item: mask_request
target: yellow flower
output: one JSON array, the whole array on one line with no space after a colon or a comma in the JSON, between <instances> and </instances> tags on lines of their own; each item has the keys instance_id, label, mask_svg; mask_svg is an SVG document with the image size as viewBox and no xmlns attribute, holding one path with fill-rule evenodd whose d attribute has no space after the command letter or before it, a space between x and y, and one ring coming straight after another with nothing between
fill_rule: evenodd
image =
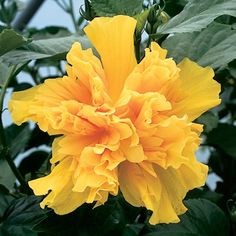
<instances>
[{"instance_id":1,"label":"yellow flower","mask_svg":"<svg viewBox=\"0 0 236 236\"><path fill-rule=\"evenodd\" d=\"M220 85L212 79L214 75L213 70L209 67L204 68L185 58L178 66L171 58L166 58L167 51L163 49L156 43L151 43L151 48L146 50L144 58L138 65L135 58L133 38L136 22L133 18L126 16L117 16L110 18L96 18L85 28L85 32L100 55L101 61L93 54L92 49L82 50L80 43L74 43L67 56L67 76L55 79L49 79L40 85L25 91L13 93L9 106L14 122L19 125L24 122L30 120L37 122L41 130L45 131L52 135L61 134L53 142L51 163L53 168L50 175L28 182L36 195L47 195L41 203L41 207L49 206L58 214L68 214L84 203L96 202L96 207L107 202L108 194L117 195L120 188L125 199L131 204L138 207L143 206L153 212L150 220L150 224L175 222L179 221L178 215L182 214L187 210L182 201L188 191L194 188L204 185L208 170L207 166L198 162L194 156L200 141L199 136L202 131L202 126L192 122L195 118L199 117L202 113L220 103L219 95Z\"/></svg>"}]
</instances>

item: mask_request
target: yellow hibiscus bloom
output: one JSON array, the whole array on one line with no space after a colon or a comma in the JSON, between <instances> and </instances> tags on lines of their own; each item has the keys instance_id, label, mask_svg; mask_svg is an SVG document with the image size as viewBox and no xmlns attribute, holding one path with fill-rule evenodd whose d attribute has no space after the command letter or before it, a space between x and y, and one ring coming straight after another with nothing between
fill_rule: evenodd
<instances>
[{"instance_id":1,"label":"yellow hibiscus bloom","mask_svg":"<svg viewBox=\"0 0 236 236\"><path fill-rule=\"evenodd\" d=\"M185 58L178 66L171 58L166 58L167 51L163 49L156 43L151 43L151 48L146 50L144 59L138 64L135 58L133 36L137 21L127 16L116 16L111 18L105 17L96 18L85 28L85 32L100 55L101 61L93 54L92 49L82 50L80 43L74 43L67 56L67 75L62 78L46 80L43 84L27 90L13 93L9 106L14 122L19 125L24 122L30 120L36 122L42 130L52 135L61 134L53 142L51 163L52 169L50 175L28 182L36 195L47 195L41 203L41 207L49 206L58 214L66 214L74 210L84 203L96 202L96 207L107 202L108 194L117 195L119 188L125 199L134 206L145 207L153 212L150 220L151 224L162 223L179 222L178 216L187 210L182 201L188 191L204 185L209 167L196 161L195 154L200 142L199 136L202 131L202 126L192 122L195 118L199 117L202 113L220 103L219 95L220 85L213 80L214 72L210 67L204 68Z\"/></svg>"}]
</instances>

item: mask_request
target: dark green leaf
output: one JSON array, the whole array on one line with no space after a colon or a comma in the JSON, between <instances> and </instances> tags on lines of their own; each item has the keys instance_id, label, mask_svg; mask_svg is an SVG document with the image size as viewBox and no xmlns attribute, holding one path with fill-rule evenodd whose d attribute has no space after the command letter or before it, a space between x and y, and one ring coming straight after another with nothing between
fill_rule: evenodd
<instances>
[{"instance_id":1,"label":"dark green leaf","mask_svg":"<svg viewBox=\"0 0 236 236\"><path fill-rule=\"evenodd\" d=\"M29 141L27 145L27 149L34 148L32 147L37 147L41 145L51 145L52 139L53 138L49 136L47 132L42 132L44 131L40 130L38 126L37 126L33 129L31 139Z\"/></svg>"},{"instance_id":2,"label":"dark green leaf","mask_svg":"<svg viewBox=\"0 0 236 236\"><path fill-rule=\"evenodd\" d=\"M48 216L48 218L39 223L35 228L38 232L43 232L47 235L64 236L68 235L97 236L121 236L123 232L125 227L129 224L133 223L137 217L141 209L130 206L121 197L117 196L118 197L110 197L108 201L102 206L92 209L93 205L91 204L84 204L75 211L67 215L61 216L55 215L52 211Z\"/></svg>"},{"instance_id":3,"label":"dark green leaf","mask_svg":"<svg viewBox=\"0 0 236 236\"><path fill-rule=\"evenodd\" d=\"M28 123L22 124L24 125L19 126L12 124L11 126L7 127L5 131L8 144L9 144L11 156L12 158L18 155L24 149L28 142L31 136L31 131Z\"/></svg>"},{"instance_id":4,"label":"dark green leaf","mask_svg":"<svg viewBox=\"0 0 236 236\"><path fill-rule=\"evenodd\" d=\"M0 158L0 184L2 184L6 186L7 188L12 189L16 179L8 164L6 160L5 161L1 155Z\"/></svg>"},{"instance_id":5,"label":"dark green leaf","mask_svg":"<svg viewBox=\"0 0 236 236\"><path fill-rule=\"evenodd\" d=\"M28 42L28 41L26 38L19 34L14 31L15 30L9 29L4 29L0 34L0 56L1 56L6 53L10 51L19 47Z\"/></svg>"},{"instance_id":6,"label":"dark green leaf","mask_svg":"<svg viewBox=\"0 0 236 236\"><path fill-rule=\"evenodd\" d=\"M185 199L190 199L203 198L215 203L216 203L221 199L222 199L223 196L224 195L210 190L208 189L195 189L190 191L189 191L186 196Z\"/></svg>"},{"instance_id":7,"label":"dark green leaf","mask_svg":"<svg viewBox=\"0 0 236 236\"><path fill-rule=\"evenodd\" d=\"M107 16L122 15L126 15L133 16L141 12L142 10L142 1L138 0L91 0L91 5L97 16Z\"/></svg>"},{"instance_id":8,"label":"dark green leaf","mask_svg":"<svg viewBox=\"0 0 236 236\"><path fill-rule=\"evenodd\" d=\"M7 24L8 26L11 23L15 16L17 12L17 5L16 1L10 0L12 1L7 0L9 1L4 1L2 5L1 3L2 9L0 6L0 21L1 21Z\"/></svg>"},{"instance_id":9,"label":"dark green leaf","mask_svg":"<svg viewBox=\"0 0 236 236\"><path fill-rule=\"evenodd\" d=\"M216 17L223 15L227 15L236 16L236 0L213 0L209 1L203 0L190 0L183 10L183 11L174 17L167 23L158 27L157 32L159 34L179 33L188 32L198 31L204 28L213 21Z\"/></svg>"},{"instance_id":10,"label":"dark green leaf","mask_svg":"<svg viewBox=\"0 0 236 236\"><path fill-rule=\"evenodd\" d=\"M14 198L9 194L9 190L3 185L0 184L0 220L1 222L1 218L2 218L5 211L10 204L11 202Z\"/></svg>"},{"instance_id":11,"label":"dark green leaf","mask_svg":"<svg viewBox=\"0 0 236 236\"><path fill-rule=\"evenodd\" d=\"M37 176L36 174L42 165L48 157L49 155L49 153L44 151L36 151L31 153L22 160L19 166L19 169L22 175L23 176L24 176L29 173L31 173L31 174L32 179L36 179L35 178L44 176L44 175L48 173L38 173L41 176Z\"/></svg>"},{"instance_id":12,"label":"dark green leaf","mask_svg":"<svg viewBox=\"0 0 236 236\"><path fill-rule=\"evenodd\" d=\"M123 236L139 236L140 234L140 233L144 227L146 225L142 224L130 224L132 225L127 224L122 235Z\"/></svg>"},{"instance_id":13,"label":"dark green leaf","mask_svg":"<svg viewBox=\"0 0 236 236\"><path fill-rule=\"evenodd\" d=\"M13 201L11 205L6 211L4 215L2 224L1 225L1 230L5 233L4 235L24 236L26 235L33 236L37 236L38 234L34 231L33 230L34 225L35 225L41 221L46 217L47 210L42 210L39 206L39 202L43 199L33 196L27 196L29 197L24 197Z\"/></svg>"},{"instance_id":14,"label":"dark green leaf","mask_svg":"<svg viewBox=\"0 0 236 236\"><path fill-rule=\"evenodd\" d=\"M65 59L65 55L69 50L71 46L74 42L79 42L83 45L81 46L86 49L86 48L90 47L90 44L88 40L85 36L80 36L72 35L65 37L55 38L36 40L24 47L24 49L12 51L3 56L3 60L8 63L13 64L25 63L31 60L46 58L53 58L58 60L63 59Z\"/></svg>"},{"instance_id":15,"label":"dark green leaf","mask_svg":"<svg viewBox=\"0 0 236 236\"><path fill-rule=\"evenodd\" d=\"M185 203L188 209L187 213L180 217L181 219L180 223L176 224L161 224L154 227L155 232L150 233L144 235L146 236L201 236L229 236L229 227L228 222L224 213L219 207L213 203L207 200L201 199L194 199L192 200L187 200Z\"/></svg>"},{"instance_id":16,"label":"dark green leaf","mask_svg":"<svg viewBox=\"0 0 236 236\"><path fill-rule=\"evenodd\" d=\"M217 128L213 129L209 134L207 139L207 143L214 146L219 148L229 155L236 158L236 126L231 125L227 124L219 124Z\"/></svg>"},{"instance_id":17,"label":"dark green leaf","mask_svg":"<svg viewBox=\"0 0 236 236\"><path fill-rule=\"evenodd\" d=\"M177 62L181 61L185 57L187 57L203 66L210 66L215 68L225 65L231 61L236 58L236 43L235 45L236 37L236 30L232 30L229 25L225 25L218 23L212 23L209 27L200 32L178 34L168 38L163 42L162 46L168 49L168 56L174 58Z\"/></svg>"}]
</instances>

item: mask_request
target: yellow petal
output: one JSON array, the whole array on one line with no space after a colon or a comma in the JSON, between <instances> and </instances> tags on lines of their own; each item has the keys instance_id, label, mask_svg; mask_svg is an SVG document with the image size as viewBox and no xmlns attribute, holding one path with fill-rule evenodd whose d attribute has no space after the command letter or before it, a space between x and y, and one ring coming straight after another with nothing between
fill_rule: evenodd
<instances>
[{"instance_id":1,"label":"yellow petal","mask_svg":"<svg viewBox=\"0 0 236 236\"><path fill-rule=\"evenodd\" d=\"M180 221L178 215L183 214L187 209L183 204L183 200L187 192L192 189L204 185L206 179L208 167L194 160L190 160L187 164L183 164L178 170L171 167L164 169L157 165L153 165L153 168L144 169L141 165L127 162L123 162L119 167L119 178L120 188L126 201L127 201L134 206L139 207L145 207L153 212L149 221L151 224L164 223L176 223Z\"/></svg>"},{"instance_id":2,"label":"yellow petal","mask_svg":"<svg viewBox=\"0 0 236 236\"><path fill-rule=\"evenodd\" d=\"M214 73L213 69L209 67L204 68L186 58L177 66L181 69L180 74L180 79L182 82L182 89L186 94L185 98L181 102L177 103L174 109L174 113L179 116L183 116L186 113L191 121L197 118L203 113L211 108L212 108L219 104L221 100L219 98L220 88L221 90L220 84L213 79Z\"/></svg>"},{"instance_id":3,"label":"yellow petal","mask_svg":"<svg viewBox=\"0 0 236 236\"><path fill-rule=\"evenodd\" d=\"M120 165L119 172L119 178L120 188L126 201L134 206L139 207L145 207L153 212L149 222L152 224L163 223L177 222L179 220L172 206L167 193L159 178L157 173L156 177L150 174L137 164L125 162Z\"/></svg>"},{"instance_id":4,"label":"yellow petal","mask_svg":"<svg viewBox=\"0 0 236 236\"><path fill-rule=\"evenodd\" d=\"M133 39L136 22L133 18L126 16L114 16L116 17L109 18L103 17L95 18L84 30L94 46L97 50L101 57L103 66L105 73L108 86L108 92L111 98L115 101L118 99L123 88L125 80L130 73L133 69L136 64L136 61L134 51L134 41Z\"/></svg>"}]
</instances>

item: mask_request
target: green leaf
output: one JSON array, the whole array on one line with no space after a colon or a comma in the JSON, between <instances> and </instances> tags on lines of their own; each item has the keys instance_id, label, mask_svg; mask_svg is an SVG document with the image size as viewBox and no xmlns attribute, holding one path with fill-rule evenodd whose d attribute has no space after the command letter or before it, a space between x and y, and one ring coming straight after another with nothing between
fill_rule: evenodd
<instances>
[{"instance_id":1,"label":"green leaf","mask_svg":"<svg viewBox=\"0 0 236 236\"><path fill-rule=\"evenodd\" d=\"M91 5L97 16L107 16L122 15L126 15L133 16L141 12L142 10L142 1L138 0L91 0Z\"/></svg>"},{"instance_id":2,"label":"green leaf","mask_svg":"<svg viewBox=\"0 0 236 236\"><path fill-rule=\"evenodd\" d=\"M204 125L204 132L208 133L209 132L213 129L217 127L218 123L218 117L212 112L206 112L200 116L197 120L198 121L196 122Z\"/></svg>"},{"instance_id":3,"label":"green leaf","mask_svg":"<svg viewBox=\"0 0 236 236\"><path fill-rule=\"evenodd\" d=\"M26 43L30 41L21 35L15 32L14 30L10 29L4 29L0 34L0 56L1 56L6 53L21 46Z\"/></svg>"},{"instance_id":4,"label":"green leaf","mask_svg":"<svg viewBox=\"0 0 236 236\"><path fill-rule=\"evenodd\" d=\"M7 63L14 64L25 63L31 60L41 59L44 58L48 58L60 60L61 59L65 59L66 54L69 50L74 42L79 42L81 43L83 48L85 49L89 47L91 47L91 45L88 40L86 36L71 35L71 36L56 38L52 38L46 39L36 40L26 46L25 45L23 49L12 51L3 56L3 61Z\"/></svg>"},{"instance_id":5,"label":"green leaf","mask_svg":"<svg viewBox=\"0 0 236 236\"><path fill-rule=\"evenodd\" d=\"M142 234L140 234L145 225L140 223L138 224L127 224L122 235L123 236L138 236Z\"/></svg>"},{"instance_id":6,"label":"green leaf","mask_svg":"<svg viewBox=\"0 0 236 236\"><path fill-rule=\"evenodd\" d=\"M9 76L11 71L11 67L10 67L4 63L3 64L0 60L0 87L2 87L7 79L8 79Z\"/></svg>"},{"instance_id":7,"label":"green leaf","mask_svg":"<svg viewBox=\"0 0 236 236\"><path fill-rule=\"evenodd\" d=\"M5 185L8 189L12 189L16 179L6 160L3 159L1 155L0 162L0 184L1 184Z\"/></svg>"},{"instance_id":8,"label":"green leaf","mask_svg":"<svg viewBox=\"0 0 236 236\"><path fill-rule=\"evenodd\" d=\"M177 224L161 224L153 227L155 231L144 235L145 236L199 236L221 236L225 235L225 236L229 235L229 227L228 222L224 213L218 206L205 199L195 199L191 200L184 201L188 209L187 213L181 216L180 217L181 221Z\"/></svg>"},{"instance_id":9,"label":"green leaf","mask_svg":"<svg viewBox=\"0 0 236 236\"><path fill-rule=\"evenodd\" d=\"M168 38L163 42L162 46L168 49L168 56L174 58L177 62L181 61L185 57L187 57L203 66L210 66L216 68L225 65L236 58L236 30L232 30L230 26L217 23L212 23L209 27L200 32L177 34L173 36Z\"/></svg>"},{"instance_id":10,"label":"green leaf","mask_svg":"<svg viewBox=\"0 0 236 236\"><path fill-rule=\"evenodd\" d=\"M203 198L208 200L214 203L216 203L224 197L224 195L210 190L208 189L203 189L197 188L195 189L194 189L188 192L185 198L186 199L190 199Z\"/></svg>"},{"instance_id":11,"label":"green leaf","mask_svg":"<svg viewBox=\"0 0 236 236\"><path fill-rule=\"evenodd\" d=\"M130 224L136 219L140 212L140 208L136 208L130 205L124 201L124 199L119 196L114 197L109 197L108 201L103 206L97 207L93 209L93 204L84 204L72 213L66 215L60 216L52 212L49 213L47 218L39 223L34 229L39 232L43 232L47 235L63 236L67 235L98 236L121 236L125 228Z\"/></svg>"},{"instance_id":12,"label":"green leaf","mask_svg":"<svg viewBox=\"0 0 236 236\"><path fill-rule=\"evenodd\" d=\"M188 32L198 31L204 28L212 22L216 18L223 15L227 15L236 16L236 0L213 0L209 1L203 0L190 0L186 6L184 7L183 11L174 17L167 23L158 27L157 32L159 34L179 33Z\"/></svg>"},{"instance_id":13,"label":"green leaf","mask_svg":"<svg viewBox=\"0 0 236 236\"><path fill-rule=\"evenodd\" d=\"M217 128L213 129L208 135L207 139L207 143L211 145L219 148L229 155L236 158L236 126L235 126L228 124L219 124Z\"/></svg>"},{"instance_id":14,"label":"green leaf","mask_svg":"<svg viewBox=\"0 0 236 236\"><path fill-rule=\"evenodd\" d=\"M150 9L148 9L146 10L141 13L134 16L135 19L137 20L136 31L138 34L142 34L141 33L144 27L148 16L150 11Z\"/></svg>"},{"instance_id":15,"label":"green leaf","mask_svg":"<svg viewBox=\"0 0 236 236\"><path fill-rule=\"evenodd\" d=\"M11 202L14 198L9 194L9 190L3 185L0 184L0 221L3 216L6 209L7 209Z\"/></svg>"},{"instance_id":16,"label":"green leaf","mask_svg":"<svg viewBox=\"0 0 236 236\"><path fill-rule=\"evenodd\" d=\"M4 215L2 225L1 223L0 230L5 233L2 235L27 236L35 236L39 235L33 230L34 225L35 225L41 221L46 217L47 210L42 210L39 206L39 202L43 199L33 196L27 196L29 197L24 197L13 201L11 205L6 211Z\"/></svg>"},{"instance_id":17,"label":"green leaf","mask_svg":"<svg viewBox=\"0 0 236 236\"><path fill-rule=\"evenodd\" d=\"M17 155L22 151L23 151L25 147L29 141L31 136L31 131L29 127L29 124L26 123L20 126L18 126L13 124L5 129L6 136L7 140L8 145L9 143L11 157L13 158Z\"/></svg>"}]
</instances>

